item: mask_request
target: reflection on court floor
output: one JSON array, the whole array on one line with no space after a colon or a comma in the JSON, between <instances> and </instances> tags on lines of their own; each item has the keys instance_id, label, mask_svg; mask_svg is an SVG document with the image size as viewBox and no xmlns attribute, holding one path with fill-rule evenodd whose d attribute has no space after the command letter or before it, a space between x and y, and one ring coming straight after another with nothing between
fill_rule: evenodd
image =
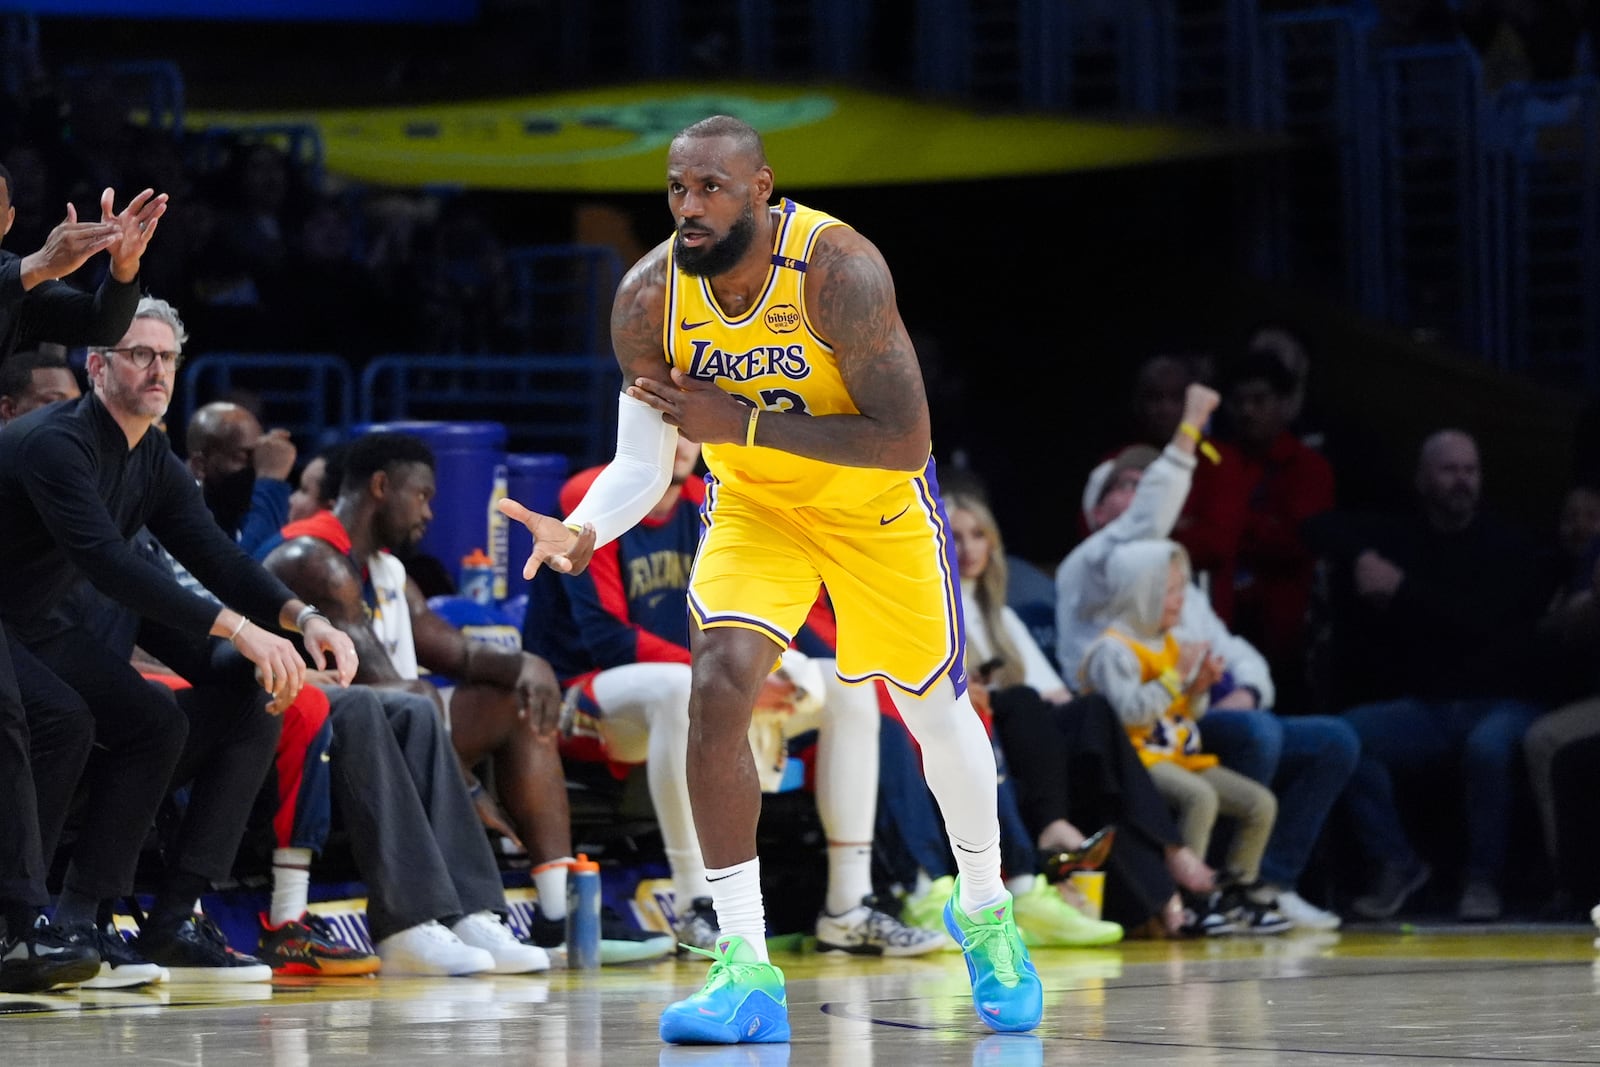
<instances>
[{"instance_id":1,"label":"reflection on court floor","mask_svg":"<svg viewBox=\"0 0 1600 1067\"><path fill-rule=\"evenodd\" d=\"M1456 1063L1600 1063L1600 966L1592 928L1572 926L1467 931L1441 928L1411 933L1297 933L1275 938L1128 944L1109 949L1040 951L1034 955L1047 989L1045 1024L1033 1035L990 1035L974 1015L960 958L953 953L908 960L838 959L798 951L774 956L788 974L792 1044L689 1049L663 1046L655 1034L660 1007L699 986L706 964L689 960L512 978L281 980L269 986L172 985L152 990L92 991L0 997L0 1026L7 1067L81 1067L93 1061L203 1065L248 1063L287 1067L337 1062L411 1063L506 1060L548 1067L592 1067L645 1064L679 1067L887 1067L900 1064L1020 1067L1059 1063L1221 1064Z\"/></svg>"}]
</instances>

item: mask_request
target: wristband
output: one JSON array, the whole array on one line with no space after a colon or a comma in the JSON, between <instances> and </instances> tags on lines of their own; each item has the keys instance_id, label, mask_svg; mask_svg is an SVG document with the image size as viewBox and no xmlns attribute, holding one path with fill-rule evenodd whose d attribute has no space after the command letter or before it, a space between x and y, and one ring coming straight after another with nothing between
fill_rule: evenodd
<instances>
[{"instance_id":1,"label":"wristband","mask_svg":"<svg viewBox=\"0 0 1600 1067\"><path fill-rule=\"evenodd\" d=\"M581 536L585 527L581 524L568 522L563 524L565 528L572 532L575 536Z\"/></svg>"},{"instance_id":2,"label":"wristband","mask_svg":"<svg viewBox=\"0 0 1600 1067\"><path fill-rule=\"evenodd\" d=\"M226 638L231 643L233 643L250 620L248 618L241 615L240 621L231 634Z\"/></svg>"},{"instance_id":3,"label":"wristband","mask_svg":"<svg viewBox=\"0 0 1600 1067\"><path fill-rule=\"evenodd\" d=\"M747 424L747 429L745 443L746 447L754 447L755 441L757 422L762 409L756 407L752 407Z\"/></svg>"},{"instance_id":4,"label":"wristband","mask_svg":"<svg viewBox=\"0 0 1600 1067\"><path fill-rule=\"evenodd\" d=\"M303 634L306 623L313 617L320 618L327 622L328 618L313 605L307 605L296 617L294 629Z\"/></svg>"},{"instance_id":5,"label":"wristband","mask_svg":"<svg viewBox=\"0 0 1600 1067\"><path fill-rule=\"evenodd\" d=\"M1221 458L1216 448L1209 442L1205 440L1200 429L1189 422L1181 422L1178 427L1178 432L1191 438L1195 443L1198 451L1213 464L1219 463Z\"/></svg>"}]
</instances>

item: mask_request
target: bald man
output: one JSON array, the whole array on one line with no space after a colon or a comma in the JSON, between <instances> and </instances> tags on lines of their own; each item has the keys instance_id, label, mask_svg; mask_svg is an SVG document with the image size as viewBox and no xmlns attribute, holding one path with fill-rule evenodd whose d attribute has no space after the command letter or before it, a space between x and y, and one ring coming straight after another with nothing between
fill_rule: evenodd
<instances>
[{"instance_id":1,"label":"bald man","mask_svg":"<svg viewBox=\"0 0 1600 1067\"><path fill-rule=\"evenodd\" d=\"M1539 713L1534 624L1551 591L1529 538L1479 509L1482 480L1477 444L1468 433L1448 428L1430 435L1421 446L1414 480L1419 509L1406 519L1343 531L1342 543L1329 552L1334 572L1350 592L1348 611L1337 621L1339 637L1362 642L1350 666L1376 680L1367 702L1344 713L1361 739L1361 758L1344 794L1357 837L1375 875L1368 892L1351 903L1354 913L1368 919L1390 919L1429 880L1431 868L1412 845L1395 799L1395 780L1443 772L1464 809L1466 849L1458 918L1471 921L1491 921L1502 913L1500 886L1508 846L1513 768L1520 764L1522 736Z\"/></svg>"},{"instance_id":2,"label":"bald man","mask_svg":"<svg viewBox=\"0 0 1600 1067\"><path fill-rule=\"evenodd\" d=\"M217 401L199 408L189 420L186 435L188 466L204 492L208 507L245 552L255 556L262 543L275 537L289 519L289 505L292 488L288 480L298 452L287 430L275 429L266 433L252 411L233 402Z\"/></svg>"}]
</instances>

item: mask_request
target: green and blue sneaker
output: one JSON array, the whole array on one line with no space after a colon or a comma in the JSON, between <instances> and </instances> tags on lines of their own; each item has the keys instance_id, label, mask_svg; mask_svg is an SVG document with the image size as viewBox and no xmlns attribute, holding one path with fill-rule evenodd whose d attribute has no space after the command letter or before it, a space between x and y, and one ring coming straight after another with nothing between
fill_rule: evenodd
<instances>
[{"instance_id":1,"label":"green and blue sneaker","mask_svg":"<svg viewBox=\"0 0 1600 1067\"><path fill-rule=\"evenodd\" d=\"M783 972L778 967L759 961L754 950L739 936L727 935L719 938L715 950L690 949L713 960L704 988L688 998L669 1005L662 1013L659 1032L662 1040L674 1044L720 1044L789 1042L790 1034Z\"/></svg>"},{"instance_id":2,"label":"green and blue sneaker","mask_svg":"<svg viewBox=\"0 0 1600 1067\"><path fill-rule=\"evenodd\" d=\"M946 929L961 945L972 986L974 1004L979 1017L990 1029L1001 1032L1018 1032L1034 1029L1041 1022L1043 1007L1042 985L1013 918L1013 899L1007 892L1001 900L983 909L979 919L970 919L960 905L959 877L955 889L945 907L944 918Z\"/></svg>"}]
</instances>

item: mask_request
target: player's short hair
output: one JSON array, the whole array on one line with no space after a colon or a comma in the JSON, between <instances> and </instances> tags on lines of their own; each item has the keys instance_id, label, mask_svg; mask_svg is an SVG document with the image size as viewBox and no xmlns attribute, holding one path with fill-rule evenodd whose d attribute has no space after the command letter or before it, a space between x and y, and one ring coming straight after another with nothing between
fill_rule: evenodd
<instances>
[{"instance_id":1,"label":"player's short hair","mask_svg":"<svg viewBox=\"0 0 1600 1067\"><path fill-rule=\"evenodd\" d=\"M363 491L370 481L372 475L380 471L392 471L398 467L411 464L422 464L433 470L437 466L433 452L421 438L411 434L392 432L375 432L360 436L349 442L343 459L340 491Z\"/></svg>"}]
</instances>

